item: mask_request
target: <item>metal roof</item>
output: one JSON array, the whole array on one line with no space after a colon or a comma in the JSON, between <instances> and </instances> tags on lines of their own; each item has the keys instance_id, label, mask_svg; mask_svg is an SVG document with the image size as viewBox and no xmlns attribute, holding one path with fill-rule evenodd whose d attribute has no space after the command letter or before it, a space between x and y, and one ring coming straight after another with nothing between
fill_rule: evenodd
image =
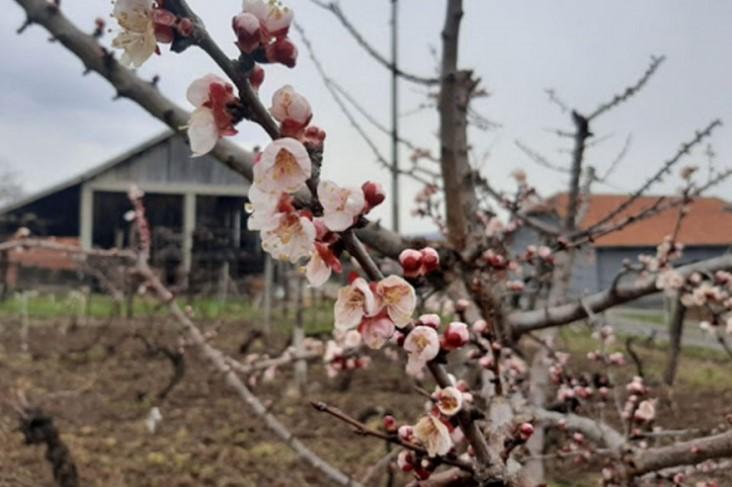
<instances>
[{"instance_id":1,"label":"metal roof","mask_svg":"<svg viewBox=\"0 0 732 487\"><path fill-rule=\"evenodd\" d=\"M167 140L175 136L177 134L171 130L167 130L154 137L137 145L121 154L83 172L71 178L34 193L0 209L0 214L6 214L46 197L54 193L62 191L90 180L134 156L146 151Z\"/></svg>"}]
</instances>

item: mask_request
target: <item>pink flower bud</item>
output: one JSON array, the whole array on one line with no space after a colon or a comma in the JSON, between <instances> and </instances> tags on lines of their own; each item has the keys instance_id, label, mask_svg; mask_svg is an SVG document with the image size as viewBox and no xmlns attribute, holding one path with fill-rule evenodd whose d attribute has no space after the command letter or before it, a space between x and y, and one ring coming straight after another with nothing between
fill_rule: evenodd
<instances>
[{"instance_id":1,"label":"pink flower bud","mask_svg":"<svg viewBox=\"0 0 732 487\"><path fill-rule=\"evenodd\" d=\"M252 70L249 76L249 81L252 87L256 90L263 84L265 77L265 72L263 68L259 65L255 65Z\"/></svg>"},{"instance_id":2,"label":"pink flower bud","mask_svg":"<svg viewBox=\"0 0 732 487\"><path fill-rule=\"evenodd\" d=\"M404 275L407 277L414 277L419 275L422 264L422 255L419 251L412 249L406 249L399 254L399 261L402 267Z\"/></svg>"},{"instance_id":3,"label":"pink flower bud","mask_svg":"<svg viewBox=\"0 0 732 487\"><path fill-rule=\"evenodd\" d=\"M384 201L386 196L382 187L379 183L368 181L362 185L362 188L367 205L367 212L371 209L379 205Z\"/></svg>"},{"instance_id":4,"label":"pink flower bud","mask_svg":"<svg viewBox=\"0 0 732 487\"><path fill-rule=\"evenodd\" d=\"M266 49L266 56L269 61L279 63L291 68L293 68L296 64L298 53L297 47L287 38L281 38L274 43L267 46Z\"/></svg>"},{"instance_id":5,"label":"pink flower bud","mask_svg":"<svg viewBox=\"0 0 732 487\"><path fill-rule=\"evenodd\" d=\"M322 150L324 141L326 137L326 132L322 129L316 126L310 126L305 129L302 139L303 144L309 149L314 150Z\"/></svg>"},{"instance_id":6,"label":"pink flower bud","mask_svg":"<svg viewBox=\"0 0 732 487\"><path fill-rule=\"evenodd\" d=\"M398 428L398 435L401 440L407 442L413 442L413 430L412 426L407 425L403 425Z\"/></svg>"},{"instance_id":7,"label":"pink flower bud","mask_svg":"<svg viewBox=\"0 0 732 487\"><path fill-rule=\"evenodd\" d=\"M440 263L439 254L434 248L430 247L425 247L420 251L422 255L422 263L424 267L424 272L427 273L431 272L439 268Z\"/></svg>"},{"instance_id":8,"label":"pink flower bud","mask_svg":"<svg viewBox=\"0 0 732 487\"><path fill-rule=\"evenodd\" d=\"M451 322L448 326L444 334L442 344L443 348L447 350L453 350L463 347L469 340L469 333L467 325L461 322Z\"/></svg>"},{"instance_id":9,"label":"pink flower bud","mask_svg":"<svg viewBox=\"0 0 732 487\"><path fill-rule=\"evenodd\" d=\"M472 328L473 333L478 334L482 334L488 330L488 324L486 320L480 319L473 323Z\"/></svg>"},{"instance_id":10,"label":"pink flower bud","mask_svg":"<svg viewBox=\"0 0 732 487\"><path fill-rule=\"evenodd\" d=\"M402 450L398 455L397 460L397 464L400 470L404 472L411 472L414 468L414 461L415 461L413 453L409 450Z\"/></svg>"},{"instance_id":11,"label":"pink flower bud","mask_svg":"<svg viewBox=\"0 0 732 487\"><path fill-rule=\"evenodd\" d=\"M387 432L391 433L395 433L398 429L398 425L396 419L391 415L386 415L383 419L384 428Z\"/></svg>"},{"instance_id":12,"label":"pink flower bud","mask_svg":"<svg viewBox=\"0 0 732 487\"><path fill-rule=\"evenodd\" d=\"M435 329L439 329L441 322L440 316L436 314L423 314L418 319L420 325L428 326Z\"/></svg>"},{"instance_id":13,"label":"pink flower bud","mask_svg":"<svg viewBox=\"0 0 732 487\"><path fill-rule=\"evenodd\" d=\"M181 18L176 26L176 28L179 34L185 37L190 37L193 33L193 22L189 18L185 17Z\"/></svg>"},{"instance_id":14,"label":"pink flower bud","mask_svg":"<svg viewBox=\"0 0 732 487\"><path fill-rule=\"evenodd\" d=\"M281 129L282 135L297 138L302 134L305 128L309 123L312 117L312 111L309 103L306 98L298 93L289 85L285 85L273 94L272 103L270 111L275 119L281 123Z\"/></svg>"},{"instance_id":15,"label":"pink flower bud","mask_svg":"<svg viewBox=\"0 0 732 487\"><path fill-rule=\"evenodd\" d=\"M470 305L470 302L466 299L459 299L455 304L455 311L459 313L466 311Z\"/></svg>"},{"instance_id":16,"label":"pink flower bud","mask_svg":"<svg viewBox=\"0 0 732 487\"><path fill-rule=\"evenodd\" d=\"M518 428L517 432L519 437L522 441L526 441L532 436L534 432L534 426L530 423L526 422L521 424Z\"/></svg>"},{"instance_id":17,"label":"pink flower bud","mask_svg":"<svg viewBox=\"0 0 732 487\"><path fill-rule=\"evenodd\" d=\"M259 19L251 13L243 12L233 18L232 22L232 26L237 38L237 45L243 53L250 54L260 46L261 42L261 28Z\"/></svg>"},{"instance_id":18,"label":"pink flower bud","mask_svg":"<svg viewBox=\"0 0 732 487\"><path fill-rule=\"evenodd\" d=\"M494 363L493 357L488 355L484 355L486 356L481 357L478 362L481 367L487 369L489 369L493 367Z\"/></svg>"}]
</instances>

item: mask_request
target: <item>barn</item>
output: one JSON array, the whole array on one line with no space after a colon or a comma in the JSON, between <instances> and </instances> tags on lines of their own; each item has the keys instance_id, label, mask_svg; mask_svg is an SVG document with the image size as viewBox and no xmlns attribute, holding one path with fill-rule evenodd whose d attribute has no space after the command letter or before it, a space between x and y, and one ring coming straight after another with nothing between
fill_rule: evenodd
<instances>
[{"instance_id":1,"label":"barn","mask_svg":"<svg viewBox=\"0 0 732 487\"><path fill-rule=\"evenodd\" d=\"M225 269L233 278L262 270L264 259L257 233L247 231L245 205L249 182L210 155L193 159L186 141L181 135L165 132L108 161L94 167L86 172L26 198L0 210L0 236L6 238L22 227L28 227L34 235L62 238L86 248L124 248L130 241L130 224L124 217L131 208L126 195L133 183L145 191L146 210L153 232L152 262L159 268L164 269L167 281L174 281L184 276L215 274ZM55 263L56 267L64 268L64 263ZM54 267L53 263L45 262L47 267Z\"/></svg>"},{"instance_id":2,"label":"barn","mask_svg":"<svg viewBox=\"0 0 732 487\"><path fill-rule=\"evenodd\" d=\"M679 211L677 207L668 209L648 218L642 219L619 230L596 238L593 243L582 248L576 257L571 286L573 295L579 296L605 289L611 286L624 261L637 262L640 254L655 255L657 246L669 235L673 233ZM732 205L717 197L698 197L690 204L689 211L682 223L677 240L685 246L682 262L692 262L719 256L729 251L732 241ZM629 196L620 194L592 194L579 224L580 229L589 228L627 200ZM565 192L552 197L531 212L536 217L555 223L566 214L568 197ZM628 216L638 214L644 209L652 207L659 197L648 195L636 199L612 221L621 221ZM537 242L540 238L534 230L525 227L518 232L513 243L514 249L520 251L528 244Z\"/></svg>"}]
</instances>

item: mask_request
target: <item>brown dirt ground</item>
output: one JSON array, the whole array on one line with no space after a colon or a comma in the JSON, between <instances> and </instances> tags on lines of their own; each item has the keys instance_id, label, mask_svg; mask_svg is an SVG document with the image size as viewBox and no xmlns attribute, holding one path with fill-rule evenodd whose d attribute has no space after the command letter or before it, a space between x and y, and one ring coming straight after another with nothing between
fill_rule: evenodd
<instances>
[{"instance_id":1,"label":"brown dirt ground","mask_svg":"<svg viewBox=\"0 0 732 487\"><path fill-rule=\"evenodd\" d=\"M161 322L139 321L131 325L113 325L100 336L96 328L82 328L64 335L48 323L31 329L30 354L19 353L18 324L4 319L0 336L0 400L17 387L27 390L29 398L53 416L77 463L83 486L132 487L160 486L175 487L325 486L330 484L310 468L302 465L288 448L277 441L227 388L219 376L189 351L185 378L160 406L164 419L157 434L151 435L145 429L144 420L153 402L151 397L166 385L171 370L166 359L149 357L140 341L126 338L132 326L156 337L162 343L175 344L174 333L150 331L165 327ZM395 413L398 419L411 422L421 410L422 401L412 391L409 382L401 379L400 367L376 356L376 365L355 375L348 395L338 391L337 382L326 378L320 365L310 367L310 391L307 399L299 399L287 392L290 383L288 373L283 373L280 381L255 388L258 395L270 403L271 411L319 454L357 479L385 453L383 443L350 434L348 428L314 411L308 404L309 399L323 400L355 415L377 404ZM714 427L730 409L732 388L721 363L714 358L689 358L682 366L680 385L671 401L662 401L662 411L669 425L706 428ZM13 410L0 404L0 487L53 487L50 469L44 459L44 448L24 445ZM558 486L594 485L599 465L578 466L556 462L550 470ZM247 330L243 324L221 325L215 344L234 355ZM652 368L659 350L640 350ZM581 352L583 341L569 337ZM592 367L580 359L578 367ZM403 485L407 477L400 477L396 485Z\"/></svg>"}]
</instances>

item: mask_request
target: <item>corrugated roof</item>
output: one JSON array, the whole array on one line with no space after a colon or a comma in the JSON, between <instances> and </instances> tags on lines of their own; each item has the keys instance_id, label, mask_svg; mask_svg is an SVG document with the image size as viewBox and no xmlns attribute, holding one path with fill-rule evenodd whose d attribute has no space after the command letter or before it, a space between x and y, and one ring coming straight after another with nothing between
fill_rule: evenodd
<instances>
[{"instance_id":1,"label":"corrugated roof","mask_svg":"<svg viewBox=\"0 0 732 487\"><path fill-rule=\"evenodd\" d=\"M687 246L723 246L732 245L732 208L728 202L716 197L699 197L690 204L690 211L684 220L677 240ZM676 207L629 225L618 231L597 238L595 246L602 247L656 246L668 235L672 234L680 208ZM586 229L599 221L628 199L628 195L608 194L595 194L591 196L587 213L580 224L581 228ZM643 196L634 201L627 209L619 214L613 221L618 222L651 206L657 201L658 196ZM550 205L562 216L566 211L568 197L567 193L560 193L549 200Z\"/></svg>"},{"instance_id":2,"label":"corrugated roof","mask_svg":"<svg viewBox=\"0 0 732 487\"><path fill-rule=\"evenodd\" d=\"M93 167L80 174L23 198L16 202L0 209L0 214L5 214L11 212L52 194L72 187L87 181L123 162L130 158L155 146L169 139L175 135L174 131L166 130L160 134L101 164Z\"/></svg>"}]
</instances>

